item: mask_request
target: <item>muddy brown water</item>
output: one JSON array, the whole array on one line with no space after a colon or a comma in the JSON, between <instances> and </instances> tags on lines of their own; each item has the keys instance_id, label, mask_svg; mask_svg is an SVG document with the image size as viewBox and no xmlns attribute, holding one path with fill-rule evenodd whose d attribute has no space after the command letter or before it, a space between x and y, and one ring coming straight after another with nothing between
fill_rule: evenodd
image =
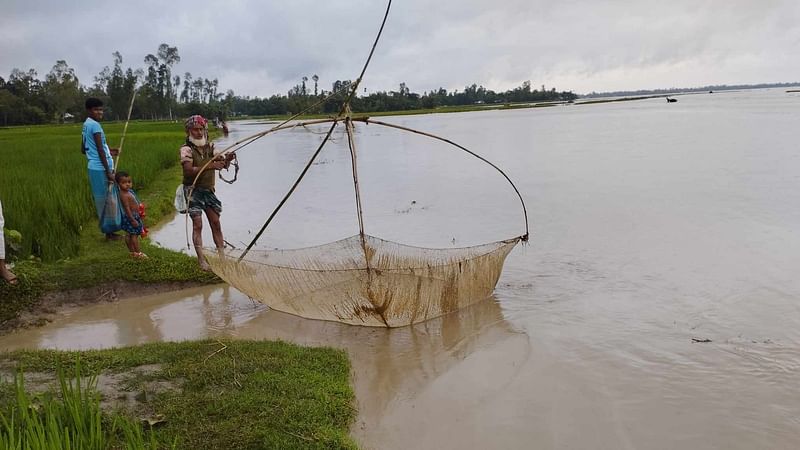
<instances>
[{"instance_id":1,"label":"muddy brown water","mask_svg":"<svg viewBox=\"0 0 800 450\"><path fill-rule=\"evenodd\" d=\"M440 134L478 151L503 168L516 181L528 205L532 227L531 244L511 252L493 298L454 314L411 327L390 330L308 320L269 310L228 287L212 287L93 305L65 312L53 324L0 337L0 348L95 348L155 341L215 337L283 339L305 345L329 345L346 349L351 357L359 415L352 432L364 448L800 449L800 281L795 273L800 264L800 169L795 130L800 117L800 96L775 89L685 96L668 105L663 99L541 109L387 118L391 122ZM410 245L449 247L477 244L522 234L522 216L516 199L501 177L456 150L372 125L356 128L367 233ZM339 133L258 245L264 248L311 246L350 236L358 231L345 141ZM298 129L254 143L241 153L242 170L236 185L220 185L226 238L237 247L248 243L320 140L319 129ZM182 216L152 234L163 245L177 249L186 245ZM234 125L229 141L260 130L258 124Z\"/></svg>"}]
</instances>

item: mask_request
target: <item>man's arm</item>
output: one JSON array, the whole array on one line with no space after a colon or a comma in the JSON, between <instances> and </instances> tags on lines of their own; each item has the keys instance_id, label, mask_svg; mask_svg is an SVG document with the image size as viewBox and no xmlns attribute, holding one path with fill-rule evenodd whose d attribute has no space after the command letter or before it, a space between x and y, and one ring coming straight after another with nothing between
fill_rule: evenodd
<instances>
[{"instance_id":1,"label":"man's arm","mask_svg":"<svg viewBox=\"0 0 800 450\"><path fill-rule=\"evenodd\" d=\"M200 172L203 167L201 166L195 168L190 160L189 162L183 162L182 164L183 172L184 176L191 177L196 177ZM212 170L219 170L225 167L225 161L212 161L205 169L205 171Z\"/></svg>"},{"instance_id":2,"label":"man's arm","mask_svg":"<svg viewBox=\"0 0 800 450\"><path fill-rule=\"evenodd\" d=\"M110 183L114 183L114 177L107 160L102 141L101 133L93 133L93 137L96 145L97 152L99 156L101 162L105 170L107 178Z\"/></svg>"},{"instance_id":3,"label":"man's arm","mask_svg":"<svg viewBox=\"0 0 800 450\"><path fill-rule=\"evenodd\" d=\"M181 162L184 176L194 178L200 173L202 166L197 167L193 166L193 162L191 158L191 149L184 147L181 150ZM225 167L225 161L214 161L207 165L206 170L219 170ZM188 152L185 150L188 149Z\"/></svg>"}]
</instances>

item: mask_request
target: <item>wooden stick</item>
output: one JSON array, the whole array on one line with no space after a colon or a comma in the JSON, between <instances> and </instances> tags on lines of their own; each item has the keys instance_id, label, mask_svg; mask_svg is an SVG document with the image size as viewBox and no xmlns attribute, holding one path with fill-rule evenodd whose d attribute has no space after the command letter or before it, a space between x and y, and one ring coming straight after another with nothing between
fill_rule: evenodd
<instances>
[{"instance_id":1,"label":"wooden stick","mask_svg":"<svg viewBox=\"0 0 800 450\"><path fill-rule=\"evenodd\" d=\"M118 149L117 159L114 162L114 170L116 171L118 168L124 142L132 112L137 90L134 88L128 112L126 121L124 127L123 132Z\"/></svg>"}]
</instances>

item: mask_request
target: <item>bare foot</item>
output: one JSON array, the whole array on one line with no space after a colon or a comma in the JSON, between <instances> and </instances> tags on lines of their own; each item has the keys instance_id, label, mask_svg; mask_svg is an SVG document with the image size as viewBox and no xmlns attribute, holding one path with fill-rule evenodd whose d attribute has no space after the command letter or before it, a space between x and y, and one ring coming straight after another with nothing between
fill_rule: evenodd
<instances>
[{"instance_id":1,"label":"bare foot","mask_svg":"<svg viewBox=\"0 0 800 450\"><path fill-rule=\"evenodd\" d=\"M211 272L211 268L209 264L204 260L200 260L199 263L200 270L207 272Z\"/></svg>"},{"instance_id":2,"label":"bare foot","mask_svg":"<svg viewBox=\"0 0 800 450\"><path fill-rule=\"evenodd\" d=\"M16 275L12 272L3 264L2 268L0 268L0 272L2 272L2 279L10 285L14 286L18 284L19 281Z\"/></svg>"}]
</instances>

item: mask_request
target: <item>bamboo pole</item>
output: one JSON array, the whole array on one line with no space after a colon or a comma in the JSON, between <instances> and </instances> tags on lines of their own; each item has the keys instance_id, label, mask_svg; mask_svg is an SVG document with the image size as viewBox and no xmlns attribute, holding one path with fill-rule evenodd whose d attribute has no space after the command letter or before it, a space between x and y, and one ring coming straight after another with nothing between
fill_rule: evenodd
<instances>
[{"instance_id":1,"label":"bamboo pole","mask_svg":"<svg viewBox=\"0 0 800 450\"><path fill-rule=\"evenodd\" d=\"M127 115L127 117L118 149L117 159L114 162L114 170L116 171L119 166L119 161L121 157L124 142L130 120L135 99L137 91L134 87Z\"/></svg>"}]
</instances>

